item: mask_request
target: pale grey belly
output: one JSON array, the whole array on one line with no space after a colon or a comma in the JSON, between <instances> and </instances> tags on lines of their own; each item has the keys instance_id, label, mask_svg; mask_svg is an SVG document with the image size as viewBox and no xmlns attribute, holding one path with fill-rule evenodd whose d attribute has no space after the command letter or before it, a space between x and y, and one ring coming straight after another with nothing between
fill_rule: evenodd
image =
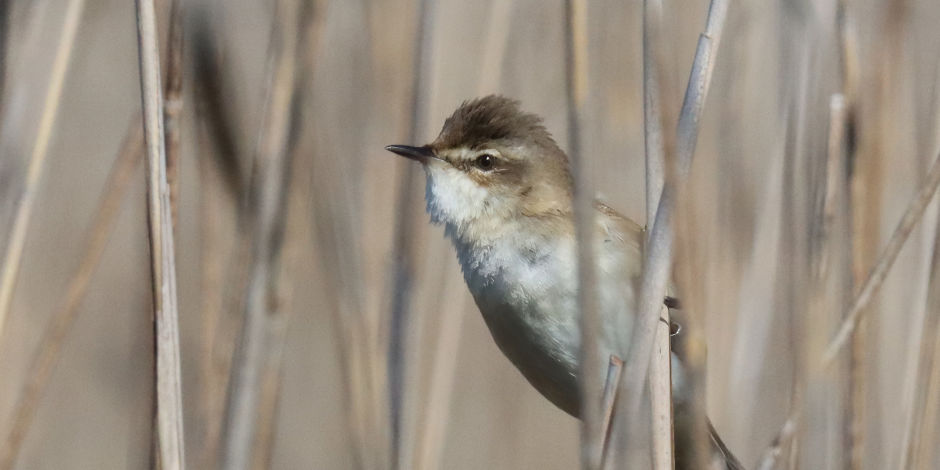
<instances>
[{"instance_id":1,"label":"pale grey belly","mask_svg":"<svg viewBox=\"0 0 940 470\"><path fill-rule=\"evenodd\" d=\"M484 319L498 347L536 389L554 404L570 414L578 416L579 393L577 377L578 368L577 363L578 343L571 344L563 339L546 334L542 328L532 325L533 319L520 314L515 307L488 301L482 295L475 297ZM565 326L556 324L556 329ZM576 335L577 329L571 335Z\"/></svg>"},{"instance_id":2,"label":"pale grey belly","mask_svg":"<svg viewBox=\"0 0 940 470\"><path fill-rule=\"evenodd\" d=\"M579 318L577 314L576 297L573 291L568 289L549 292L535 299L511 302L504 301L510 297L495 284L472 291L477 305L496 343L500 349L540 393L561 409L574 416L579 416L580 392L578 381L578 359L580 352ZM625 351L609 338L602 337L598 356L601 361L596 365L602 378L606 372L606 365L611 354L623 357ZM617 330L616 325L605 325L603 329L608 332Z\"/></svg>"}]
</instances>

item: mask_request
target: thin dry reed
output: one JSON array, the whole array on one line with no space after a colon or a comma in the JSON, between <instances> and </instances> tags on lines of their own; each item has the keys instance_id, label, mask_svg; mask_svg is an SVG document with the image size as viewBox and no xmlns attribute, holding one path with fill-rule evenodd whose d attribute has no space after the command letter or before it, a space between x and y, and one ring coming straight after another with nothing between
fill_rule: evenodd
<instances>
[{"instance_id":1,"label":"thin dry reed","mask_svg":"<svg viewBox=\"0 0 940 470\"><path fill-rule=\"evenodd\" d=\"M146 153L148 225L149 230L154 321L156 413L156 458L163 470L177 470L185 468L185 447L182 402L182 376L180 360L179 328L174 235L168 185L163 120L163 103L160 79L159 49L153 0L137 0L137 25L144 135Z\"/></svg>"},{"instance_id":2,"label":"thin dry reed","mask_svg":"<svg viewBox=\"0 0 940 470\"><path fill-rule=\"evenodd\" d=\"M858 157L856 135L859 125L858 119L859 61L857 30L853 12L847 0L838 0L836 7L836 26L839 37L839 54L842 93L845 100L846 111L845 148L847 162L855 162ZM861 412L864 407L864 375L861 356L865 344L860 336L855 339L852 354L846 362L846 374L843 385L845 397L842 407L842 417L844 430L843 451L850 459L849 465L854 468L859 468L862 457L855 430L861 419ZM844 284L849 292L843 293L843 299L851 296L857 276L850 271L864 271L866 259L861 259L854 250L862 247L856 244L850 230L847 234L853 252L848 261L848 268L850 272L846 274L847 279ZM850 209L853 197L844 202ZM858 184L849 184L849 189L858 189ZM855 217L847 213L846 217Z\"/></svg>"},{"instance_id":3,"label":"thin dry reed","mask_svg":"<svg viewBox=\"0 0 940 470\"><path fill-rule=\"evenodd\" d=\"M645 253L642 281L638 298L637 320L635 324L623 378L623 388L620 393L625 401L623 411L631 428L626 435L627 446L635 446L636 439L631 439L631 434L635 436L641 428L640 408L654 341L656 328L667 286L671 267L675 211L677 192L688 177L697 140L699 123L714 67L714 57L718 48L729 2L725 0L711 0L705 31L700 37L677 127L676 149L675 158L667 153L665 180L655 219L651 226Z\"/></svg>"},{"instance_id":4,"label":"thin dry reed","mask_svg":"<svg viewBox=\"0 0 940 470\"><path fill-rule=\"evenodd\" d=\"M594 262L595 215L593 185L590 174L590 168L583 153L581 126L585 119L589 96L588 69L587 6L584 0L566 0L565 5L565 64L568 148L574 182L574 213L578 260L577 270L578 288L578 308L580 312L580 361L579 376L581 399L581 465L584 470L600 469L603 460L604 440L607 430L602 428L602 397L598 392L597 385L602 381L596 366L601 359L598 354L598 341L601 325L597 295L597 274Z\"/></svg>"},{"instance_id":5,"label":"thin dry reed","mask_svg":"<svg viewBox=\"0 0 940 470\"><path fill-rule=\"evenodd\" d=\"M651 431L652 443L653 468L659 470L673 469L675 462L675 458L673 450L674 421L673 416L671 355L670 326L668 308L663 307L661 316L663 320L657 326L654 339L654 346L649 373L652 421L652 427Z\"/></svg>"},{"instance_id":6,"label":"thin dry reed","mask_svg":"<svg viewBox=\"0 0 940 470\"><path fill-rule=\"evenodd\" d=\"M644 0L643 5L643 52L644 130L646 182L646 215L647 227L655 220L664 184L667 145L671 154L675 152L670 123L674 121L673 105L670 100L671 94L663 92L663 84L670 83L672 77L667 72L664 56L662 2L658 0ZM664 307L660 316L662 321L657 324L650 367L650 386L652 425L652 445L653 467L658 470L674 468L673 437L673 420L670 321L669 309Z\"/></svg>"}]
</instances>

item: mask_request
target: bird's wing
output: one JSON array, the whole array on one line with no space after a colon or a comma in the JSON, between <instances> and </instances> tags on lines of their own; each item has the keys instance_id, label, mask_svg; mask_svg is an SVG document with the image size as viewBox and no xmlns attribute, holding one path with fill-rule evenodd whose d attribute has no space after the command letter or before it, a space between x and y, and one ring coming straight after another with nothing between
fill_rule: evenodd
<instances>
[{"instance_id":1,"label":"bird's wing","mask_svg":"<svg viewBox=\"0 0 940 470\"><path fill-rule=\"evenodd\" d=\"M599 214L597 225L600 239L621 257L622 265L627 271L623 273L634 283L638 283L642 272L643 243L645 238L644 230L639 224L624 216L603 202L595 201L595 208Z\"/></svg>"},{"instance_id":2,"label":"bird's wing","mask_svg":"<svg viewBox=\"0 0 940 470\"><path fill-rule=\"evenodd\" d=\"M595 201L595 209L603 216L601 219L601 228L607 231L609 236L620 240L629 246L641 252L642 250L645 230L641 226L629 218L622 215L605 203L600 201Z\"/></svg>"}]
</instances>

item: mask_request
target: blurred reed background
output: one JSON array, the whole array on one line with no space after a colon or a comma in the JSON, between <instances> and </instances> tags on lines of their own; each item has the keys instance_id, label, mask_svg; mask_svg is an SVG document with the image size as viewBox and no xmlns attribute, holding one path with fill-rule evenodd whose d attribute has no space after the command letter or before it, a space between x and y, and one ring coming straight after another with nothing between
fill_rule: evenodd
<instances>
[{"instance_id":1,"label":"blurred reed background","mask_svg":"<svg viewBox=\"0 0 940 470\"><path fill-rule=\"evenodd\" d=\"M428 142L460 101L489 93L510 95L541 116L560 143L566 143L565 4L561 1L329 1L157 0L156 5L166 108L168 183L175 227L185 460L188 467L374 469L575 468L578 464L578 424L536 393L498 351L465 289L452 249L423 213L423 177L382 146ZM779 468L939 468L940 464L940 220L936 201L928 206L869 304L845 350L824 367L824 350L886 247L910 202L929 178L939 145L940 4L932 0L735 1L731 1L689 180L682 190L677 268L707 346L707 410L718 430L749 469L770 449ZM0 469L149 468L154 430L154 338L136 21L133 2L110 0L0 0L0 245L4 254L0 283ZM586 95L580 115L580 149L594 187L613 207L641 223L644 218L643 1L586 1ZM661 54L665 114L676 116L709 2L664 0ZM171 5L178 7L177 41L170 41Z\"/></svg>"}]
</instances>

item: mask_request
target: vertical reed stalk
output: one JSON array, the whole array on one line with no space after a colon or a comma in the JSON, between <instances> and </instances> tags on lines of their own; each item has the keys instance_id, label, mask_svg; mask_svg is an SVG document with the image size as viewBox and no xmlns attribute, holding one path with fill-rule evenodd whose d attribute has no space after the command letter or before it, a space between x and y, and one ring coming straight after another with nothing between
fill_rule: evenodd
<instances>
[{"instance_id":1,"label":"vertical reed stalk","mask_svg":"<svg viewBox=\"0 0 940 470\"><path fill-rule=\"evenodd\" d=\"M813 257L812 263L813 267L814 285L817 290L814 294L821 297L824 293L823 288L828 277L830 269L830 258L832 254L832 230L837 214L837 197L844 193L843 187L846 182L843 173L845 166L846 106L844 95L836 94L830 97L829 133L828 137L826 167L826 184L824 190L824 196L822 214L815 244L818 255Z\"/></svg>"},{"instance_id":2,"label":"vertical reed stalk","mask_svg":"<svg viewBox=\"0 0 940 470\"><path fill-rule=\"evenodd\" d=\"M839 53L842 88L846 103L846 142L845 146L846 158L849 163L846 167L854 166L857 158L855 134L858 128L858 98L859 76L857 41L857 34L854 17L851 13L847 0L838 0L836 16L840 47ZM859 469L861 462L861 455L857 450L857 441L854 429L864 407L863 375L861 354L863 345L860 338L853 348L853 353L846 363L846 375L843 386L844 396L842 408L843 452L849 460L847 467ZM848 221L849 252L845 285L849 292L843 295L843 299L850 299L853 294L852 290L858 276L855 271L866 268L857 261L856 238L851 232L851 226L857 218L851 214L852 200L858 196L847 198L844 204ZM848 184L850 190L859 188L857 182L850 180Z\"/></svg>"},{"instance_id":3,"label":"vertical reed stalk","mask_svg":"<svg viewBox=\"0 0 940 470\"><path fill-rule=\"evenodd\" d=\"M904 21L908 8L908 0L892 0L883 3L880 17L875 23L880 29L881 40L875 42L870 49L870 68L863 89L859 88L858 99L865 97L867 102L852 103L859 108L859 148L852 165L853 171L851 178L853 236L852 272L857 287L873 266L883 241L879 233L884 215L882 197L884 193L887 169L885 155L899 144L893 133L900 72L902 62ZM876 326L868 328L869 320L858 323L859 333L852 335L849 362L849 391L850 411L845 445L851 470L860 470L868 464L884 465L888 462L878 461L882 453L871 453L866 450L866 443L873 439L868 434L879 432L869 424L879 420L880 409L870 406L869 392L875 379L870 376L870 348L879 342L881 329ZM846 18L846 64L853 60L850 54L852 28L851 19L857 7L847 0L844 6ZM862 315L862 319L877 314L877 307L871 307L872 313Z\"/></svg>"},{"instance_id":4,"label":"vertical reed stalk","mask_svg":"<svg viewBox=\"0 0 940 470\"><path fill-rule=\"evenodd\" d=\"M180 355L174 237L168 187L163 119L163 106L155 13L153 0L136 0L141 90L145 144L147 160L148 223L149 227L156 358L155 368L156 380L156 413L158 461L164 470L176 470L185 468Z\"/></svg>"},{"instance_id":5,"label":"vertical reed stalk","mask_svg":"<svg viewBox=\"0 0 940 470\"><path fill-rule=\"evenodd\" d=\"M654 342L655 332L670 275L670 265L672 261L674 222L679 186L683 185L690 170L698 134L698 125L709 87L714 66L714 57L719 45L729 3L727 0L711 0L705 31L700 37L677 127L677 141L675 162L666 161L666 178L646 248L642 280L638 297L637 320L635 324L623 378L623 389L620 394L626 400L624 409L629 425L626 442L635 448L638 440L631 437L636 435L642 420L639 419L643 388L645 384ZM671 180L671 167L676 168L675 179Z\"/></svg>"},{"instance_id":6,"label":"vertical reed stalk","mask_svg":"<svg viewBox=\"0 0 940 470\"><path fill-rule=\"evenodd\" d=\"M156 352L155 369L156 425L154 463L162 468L175 469L185 468L182 410L182 397L178 318L175 271L175 253L169 196L166 173L165 139L160 81L159 49L153 1L137 0L138 43L144 132L147 161L148 219L151 257L152 297L154 308L154 343Z\"/></svg>"},{"instance_id":7,"label":"vertical reed stalk","mask_svg":"<svg viewBox=\"0 0 940 470\"><path fill-rule=\"evenodd\" d=\"M662 321L657 325L654 341L654 349L650 366L650 390L652 414L652 444L653 468L657 470L671 470L675 465L673 446L674 423L673 414L671 371L671 348L669 318L668 308L662 307Z\"/></svg>"},{"instance_id":8,"label":"vertical reed stalk","mask_svg":"<svg viewBox=\"0 0 940 470\"><path fill-rule=\"evenodd\" d=\"M581 126L585 119L588 94L588 69L587 6L584 0L566 0L565 5L565 61L568 149L575 184L574 197L574 208L578 261L578 305L580 312L580 338L579 377L581 397L581 465L584 470L599 469L602 463L606 430L602 429L600 377L597 366L600 361L598 350L598 338L601 326L597 301L596 281L597 271L594 263L595 213L592 182L589 165L583 153L581 138Z\"/></svg>"},{"instance_id":9,"label":"vertical reed stalk","mask_svg":"<svg viewBox=\"0 0 940 470\"><path fill-rule=\"evenodd\" d=\"M670 78L666 78L661 0L643 0L643 61L644 121L646 184L646 212L647 228L655 220L664 184L666 161L666 147L672 155L675 146L669 123L674 122L673 107L669 96L663 92L663 83L670 83ZM652 427L653 469L666 470L674 468L670 329L669 308L661 308L661 322L657 323L650 369L650 390L652 413ZM664 129L670 129L669 138L664 138ZM668 109L663 113L664 106Z\"/></svg>"}]
</instances>

